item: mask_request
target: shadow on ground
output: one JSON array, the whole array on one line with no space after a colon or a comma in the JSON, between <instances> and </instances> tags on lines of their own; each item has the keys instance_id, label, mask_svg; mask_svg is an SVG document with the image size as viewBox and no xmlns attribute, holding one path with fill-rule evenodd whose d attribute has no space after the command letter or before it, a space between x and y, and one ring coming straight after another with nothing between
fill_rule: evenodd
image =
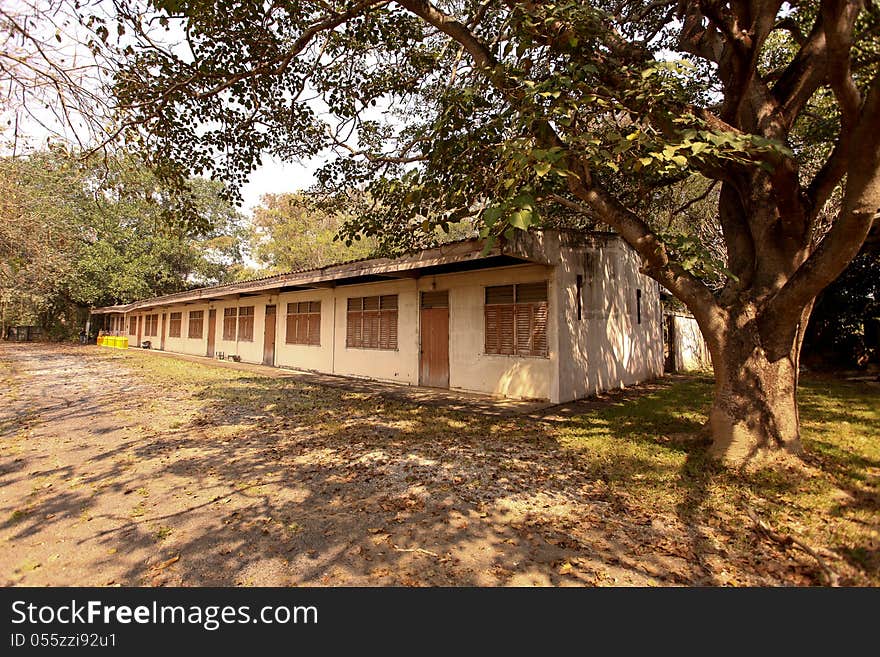
<instances>
[{"instance_id":1,"label":"shadow on ground","mask_svg":"<svg viewBox=\"0 0 880 657\"><path fill-rule=\"evenodd\" d=\"M274 378L189 366L185 372L150 358L66 349L0 354L27 374L11 407L33 409L26 417L0 413L0 430L14 447L0 462L3 491L0 536L12 547L4 564L9 584L384 585L806 584L822 581L810 558L790 558L760 540L736 508L743 495L784 502L808 484L806 473L732 473L708 463L700 431L712 386L708 378L676 377L578 403L498 416L467 408L415 402L364 385L344 386L291 377ZM822 453L823 467L843 481L878 465L871 459L854 460L829 448ZM876 576L876 547L864 542L854 544L849 564ZM876 515L877 496L853 497L852 503ZM88 361L90 386L82 386L82 360Z\"/></svg>"}]
</instances>

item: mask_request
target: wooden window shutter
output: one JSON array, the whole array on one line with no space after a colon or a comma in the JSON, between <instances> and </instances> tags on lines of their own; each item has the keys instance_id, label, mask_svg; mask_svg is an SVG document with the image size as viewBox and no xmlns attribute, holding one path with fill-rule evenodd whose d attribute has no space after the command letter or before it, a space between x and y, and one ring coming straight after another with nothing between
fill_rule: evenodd
<instances>
[{"instance_id":1,"label":"wooden window shutter","mask_svg":"<svg viewBox=\"0 0 880 657\"><path fill-rule=\"evenodd\" d=\"M386 310L381 312L379 327L379 335L378 348L392 350L397 349L397 333L398 315L396 310Z\"/></svg>"},{"instance_id":2,"label":"wooden window shutter","mask_svg":"<svg viewBox=\"0 0 880 657\"><path fill-rule=\"evenodd\" d=\"M533 313L532 336L532 344L531 355L545 357L549 355L548 336L548 307L546 302L535 304Z\"/></svg>"},{"instance_id":3,"label":"wooden window shutter","mask_svg":"<svg viewBox=\"0 0 880 657\"><path fill-rule=\"evenodd\" d=\"M308 316L308 333L307 344L312 345L320 345L320 322L321 318L320 313L313 313Z\"/></svg>"},{"instance_id":4,"label":"wooden window shutter","mask_svg":"<svg viewBox=\"0 0 880 657\"><path fill-rule=\"evenodd\" d=\"M297 304L293 304L294 308L294 312L288 314L286 318L286 342L290 344L297 344L298 340L298 319L299 317L295 310Z\"/></svg>"},{"instance_id":5,"label":"wooden window shutter","mask_svg":"<svg viewBox=\"0 0 880 657\"><path fill-rule=\"evenodd\" d=\"M499 353L500 345L499 316L498 306L487 306L485 308L485 353L490 354L495 354Z\"/></svg>"},{"instance_id":6,"label":"wooden window shutter","mask_svg":"<svg viewBox=\"0 0 880 657\"><path fill-rule=\"evenodd\" d=\"M503 354L514 354L514 305L503 305L498 307L499 340L498 349L498 353Z\"/></svg>"},{"instance_id":7,"label":"wooden window shutter","mask_svg":"<svg viewBox=\"0 0 880 657\"><path fill-rule=\"evenodd\" d=\"M346 347L359 347L361 338L361 312L349 312L347 316Z\"/></svg>"},{"instance_id":8,"label":"wooden window shutter","mask_svg":"<svg viewBox=\"0 0 880 657\"><path fill-rule=\"evenodd\" d=\"M526 356L531 354L531 336L533 308L532 304L515 304L515 351L517 355Z\"/></svg>"}]
</instances>

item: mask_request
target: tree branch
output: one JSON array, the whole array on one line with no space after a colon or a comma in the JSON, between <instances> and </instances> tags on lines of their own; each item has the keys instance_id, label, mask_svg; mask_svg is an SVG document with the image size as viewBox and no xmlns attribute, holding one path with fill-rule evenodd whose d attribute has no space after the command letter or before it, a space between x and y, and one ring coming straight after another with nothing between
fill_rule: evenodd
<instances>
[{"instance_id":1,"label":"tree branch","mask_svg":"<svg viewBox=\"0 0 880 657\"><path fill-rule=\"evenodd\" d=\"M665 247L644 221L608 192L593 185L589 165L572 153L553 128L547 121L537 121L532 127L532 131L538 141L547 146L559 146L568 152L569 168L577 174L568 177L570 191L593 210L601 221L615 228L623 238L643 259L645 273L661 283L688 305L707 335L719 335L722 311L708 287L676 263L670 262ZM464 24L445 14L425 0L395 0L398 4L421 17L461 44L493 85L514 102L518 97L489 49L473 35Z\"/></svg>"},{"instance_id":2,"label":"tree branch","mask_svg":"<svg viewBox=\"0 0 880 657\"><path fill-rule=\"evenodd\" d=\"M763 338L768 346L768 355L773 359L779 359L789 353L798 316L806 304L839 275L859 250L874 222L880 214L880 132L877 128L880 123L880 72L872 82L868 96L861 110L858 122L852 134L852 143L848 159L846 191L838 218L814 251L766 305L759 320Z\"/></svg>"},{"instance_id":3,"label":"tree branch","mask_svg":"<svg viewBox=\"0 0 880 657\"><path fill-rule=\"evenodd\" d=\"M494 68L498 62L487 46L480 41L464 24L439 10L433 5L425 0L395 0L399 5L420 17L459 43L471 56L478 67L489 69Z\"/></svg>"},{"instance_id":4,"label":"tree branch","mask_svg":"<svg viewBox=\"0 0 880 657\"><path fill-rule=\"evenodd\" d=\"M820 15L794 58L784 70L771 91L781 106L781 111L785 124L790 127L814 93L827 77L825 29Z\"/></svg>"},{"instance_id":5,"label":"tree branch","mask_svg":"<svg viewBox=\"0 0 880 657\"><path fill-rule=\"evenodd\" d=\"M861 103L861 95L852 77L851 70L851 52L853 44L853 27L862 7L861 0L824 0L821 5L821 13L827 45L827 62L829 82L841 109L842 133L850 130L857 120Z\"/></svg>"}]
</instances>

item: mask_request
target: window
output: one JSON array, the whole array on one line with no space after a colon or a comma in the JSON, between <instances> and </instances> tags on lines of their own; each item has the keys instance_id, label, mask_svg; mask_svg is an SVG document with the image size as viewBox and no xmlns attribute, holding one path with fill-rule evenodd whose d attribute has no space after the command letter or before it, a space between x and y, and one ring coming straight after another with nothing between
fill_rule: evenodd
<instances>
[{"instance_id":1,"label":"window","mask_svg":"<svg viewBox=\"0 0 880 657\"><path fill-rule=\"evenodd\" d=\"M168 337L173 337L177 338L181 337L182 319L182 312L171 312L169 319L169 326Z\"/></svg>"},{"instance_id":2,"label":"window","mask_svg":"<svg viewBox=\"0 0 880 657\"><path fill-rule=\"evenodd\" d=\"M158 314L153 314L151 315L145 315L145 321L144 334L148 337L153 337L157 336L158 332L158 321L159 317Z\"/></svg>"},{"instance_id":3,"label":"window","mask_svg":"<svg viewBox=\"0 0 880 657\"><path fill-rule=\"evenodd\" d=\"M641 324L641 312L642 290L637 288L636 293L636 300L637 322L639 324Z\"/></svg>"},{"instance_id":4,"label":"window","mask_svg":"<svg viewBox=\"0 0 880 657\"><path fill-rule=\"evenodd\" d=\"M320 345L320 333L321 305L320 301L287 303L286 331L285 344Z\"/></svg>"},{"instance_id":5,"label":"window","mask_svg":"<svg viewBox=\"0 0 880 657\"><path fill-rule=\"evenodd\" d=\"M236 324L237 308L224 308L223 333L223 341L234 341L236 338Z\"/></svg>"},{"instance_id":6,"label":"window","mask_svg":"<svg viewBox=\"0 0 880 657\"><path fill-rule=\"evenodd\" d=\"M526 356L548 357L547 323L548 319L547 294L547 282L487 287L485 295L485 353Z\"/></svg>"},{"instance_id":7,"label":"window","mask_svg":"<svg viewBox=\"0 0 880 657\"><path fill-rule=\"evenodd\" d=\"M577 318L579 321L582 320L582 308L583 286L583 275L577 273L576 278L576 292L577 314Z\"/></svg>"},{"instance_id":8,"label":"window","mask_svg":"<svg viewBox=\"0 0 880 657\"><path fill-rule=\"evenodd\" d=\"M240 307L238 310L238 340L241 341L249 342L253 341L254 315L254 306L249 306L247 307Z\"/></svg>"},{"instance_id":9,"label":"window","mask_svg":"<svg viewBox=\"0 0 880 657\"><path fill-rule=\"evenodd\" d=\"M129 335L136 335L137 318L134 316L129 317L129 332L128 330Z\"/></svg>"},{"instance_id":10,"label":"window","mask_svg":"<svg viewBox=\"0 0 880 657\"><path fill-rule=\"evenodd\" d=\"M398 306L398 295L385 295L381 296L348 298L346 347L397 350Z\"/></svg>"},{"instance_id":11,"label":"window","mask_svg":"<svg viewBox=\"0 0 880 657\"><path fill-rule=\"evenodd\" d=\"M203 311L189 311L188 316L188 338L201 338L203 333Z\"/></svg>"}]
</instances>

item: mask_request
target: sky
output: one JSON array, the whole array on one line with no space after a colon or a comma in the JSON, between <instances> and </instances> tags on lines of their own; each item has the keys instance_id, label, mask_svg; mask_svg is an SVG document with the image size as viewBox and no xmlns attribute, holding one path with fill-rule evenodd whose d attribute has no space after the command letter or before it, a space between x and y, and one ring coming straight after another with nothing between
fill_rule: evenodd
<instances>
[{"instance_id":1,"label":"sky","mask_svg":"<svg viewBox=\"0 0 880 657\"><path fill-rule=\"evenodd\" d=\"M315 182L314 173L321 163L319 158L306 162L296 164L283 162L275 158L264 156L262 166L250 174L247 184L243 186L242 191L243 202L240 209L250 216L254 207L258 205L262 195L270 193L275 194L295 191L308 188Z\"/></svg>"}]
</instances>

